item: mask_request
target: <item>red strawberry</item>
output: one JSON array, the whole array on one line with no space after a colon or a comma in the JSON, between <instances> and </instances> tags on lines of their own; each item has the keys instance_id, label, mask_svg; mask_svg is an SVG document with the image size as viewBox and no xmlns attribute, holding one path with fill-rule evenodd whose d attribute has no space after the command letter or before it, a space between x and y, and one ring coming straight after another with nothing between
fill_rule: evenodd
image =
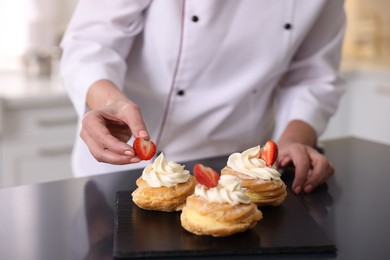
<instances>
[{"instance_id":1,"label":"red strawberry","mask_svg":"<svg viewBox=\"0 0 390 260\"><path fill-rule=\"evenodd\" d=\"M218 185L218 181L220 177L218 173L213 169L209 167L207 167L199 163L197 163L194 167L193 172L196 179L198 183L204 185L209 188L212 188L217 186Z\"/></svg>"},{"instance_id":2,"label":"red strawberry","mask_svg":"<svg viewBox=\"0 0 390 260\"><path fill-rule=\"evenodd\" d=\"M155 155L156 151L156 146L153 141L149 140L147 140L141 137L137 137L134 141L133 143L133 147L137 156L141 159L144 160L149 160Z\"/></svg>"},{"instance_id":3,"label":"red strawberry","mask_svg":"<svg viewBox=\"0 0 390 260\"><path fill-rule=\"evenodd\" d=\"M270 140L266 142L266 143L261 149L260 151L259 158L265 161L267 166L269 167L273 165L277 158L278 154L278 148L276 144L276 143L271 140Z\"/></svg>"}]
</instances>

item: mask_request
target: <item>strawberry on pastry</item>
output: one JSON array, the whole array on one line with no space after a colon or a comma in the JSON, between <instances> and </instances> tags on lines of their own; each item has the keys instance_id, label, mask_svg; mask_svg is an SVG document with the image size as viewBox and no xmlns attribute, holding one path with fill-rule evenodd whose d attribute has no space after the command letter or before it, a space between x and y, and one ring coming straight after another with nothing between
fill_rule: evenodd
<instances>
[{"instance_id":1,"label":"strawberry on pastry","mask_svg":"<svg viewBox=\"0 0 390 260\"><path fill-rule=\"evenodd\" d=\"M245 193L246 190L241 187L242 182L237 178L233 176L221 176L214 170L201 164L196 164L194 168L194 174L199 184L196 185L194 194L188 197L180 215L181 224L183 228L192 233L198 235L208 235L216 237L222 237L245 231L255 226L262 217L262 213Z\"/></svg>"},{"instance_id":2,"label":"strawberry on pastry","mask_svg":"<svg viewBox=\"0 0 390 260\"><path fill-rule=\"evenodd\" d=\"M209 188L212 188L217 186L218 185L218 181L220 178L219 174L213 169L209 167L207 167L199 163L197 163L194 167L193 172L196 179L198 183L204 185Z\"/></svg>"},{"instance_id":3,"label":"strawberry on pastry","mask_svg":"<svg viewBox=\"0 0 390 260\"><path fill-rule=\"evenodd\" d=\"M142 160L149 160L155 155L156 151L156 146L153 141L149 140L147 140L141 137L137 137L134 141L133 143L133 147L137 156Z\"/></svg>"},{"instance_id":4,"label":"strawberry on pastry","mask_svg":"<svg viewBox=\"0 0 390 260\"><path fill-rule=\"evenodd\" d=\"M137 189L132 194L133 202L142 209L149 210L169 212L176 211L180 211L184 205L188 196L192 195L197 183L194 176L191 175L189 171L185 169L185 165L182 165L174 161L166 159L163 153L159 153L161 154L152 162L144 168L141 176L136 181Z\"/></svg>"},{"instance_id":5,"label":"strawberry on pastry","mask_svg":"<svg viewBox=\"0 0 390 260\"><path fill-rule=\"evenodd\" d=\"M276 160L278 156L278 148L276 144L276 143L271 140L268 140L265 145L260 149L259 158L265 161L267 166L270 167L273 165Z\"/></svg>"},{"instance_id":6,"label":"strawberry on pastry","mask_svg":"<svg viewBox=\"0 0 390 260\"><path fill-rule=\"evenodd\" d=\"M230 155L228 159L227 164L221 171L222 176L225 175L232 175L237 177L242 180L242 186L247 189L246 194L250 197L253 202L259 206L265 206L269 205L274 206L278 206L285 200L287 193L286 186L281 178L281 175L273 165L278 155L278 149L276 144L270 140L261 149L259 145L250 148L242 152L237 152Z\"/></svg>"}]
</instances>

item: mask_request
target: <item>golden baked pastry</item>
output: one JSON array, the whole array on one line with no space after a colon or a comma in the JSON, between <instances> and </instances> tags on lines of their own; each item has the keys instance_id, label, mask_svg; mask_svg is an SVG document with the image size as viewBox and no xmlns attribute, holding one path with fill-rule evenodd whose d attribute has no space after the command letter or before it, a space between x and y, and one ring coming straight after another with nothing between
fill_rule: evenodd
<instances>
[{"instance_id":1,"label":"golden baked pastry","mask_svg":"<svg viewBox=\"0 0 390 260\"><path fill-rule=\"evenodd\" d=\"M200 235L210 235L216 237L222 237L245 231L255 226L262 217L261 212L245 193L241 186L241 182L238 178L231 176L221 176L217 187L210 188L200 184L196 186L194 194L188 197L180 217L182 227L193 234Z\"/></svg>"},{"instance_id":2,"label":"golden baked pastry","mask_svg":"<svg viewBox=\"0 0 390 260\"><path fill-rule=\"evenodd\" d=\"M259 206L278 206L283 202L287 195L286 185L280 178L281 174L276 169L271 166L276 158L275 154L273 154L273 161L270 163L261 158L262 151L259 145L248 149L240 153L234 153L229 156L226 166L221 170L221 175L229 175L238 177L242 182L242 187L247 189L246 194L250 197L253 202Z\"/></svg>"},{"instance_id":3,"label":"golden baked pastry","mask_svg":"<svg viewBox=\"0 0 390 260\"><path fill-rule=\"evenodd\" d=\"M262 219L262 214L254 203L231 205L228 203L209 202L205 199L196 195L191 195L187 200L186 204L181 213L181 225L189 232L199 235L210 235L216 237L228 236L237 233L242 232L255 226L258 221Z\"/></svg>"},{"instance_id":4,"label":"golden baked pastry","mask_svg":"<svg viewBox=\"0 0 390 260\"><path fill-rule=\"evenodd\" d=\"M132 198L134 203L141 208L148 210L165 211L180 211L185 203L187 197L193 194L196 184L195 178L189 174L189 171L184 169L184 166L172 161L166 161L162 152L151 165L150 163L143 171L142 176L138 178L136 182L137 188L132 194Z\"/></svg>"},{"instance_id":5,"label":"golden baked pastry","mask_svg":"<svg viewBox=\"0 0 390 260\"><path fill-rule=\"evenodd\" d=\"M284 201L287 194L286 185L281 179L277 180L264 180L260 178L254 178L236 171L229 167L230 166L225 166L220 173L223 175L230 175L235 176L242 180L242 187L247 189L246 193L256 205L261 206L278 206Z\"/></svg>"},{"instance_id":6,"label":"golden baked pastry","mask_svg":"<svg viewBox=\"0 0 390 260\"><path fill-rule=\"evenodd\" d=\"M183 207L186 201L187 197L193 194L196 184L195 178L191 176L186 182L177 184L173 186L169 187L153 187L149 186L147 182L141 177L137 179L136 183L138 187L132 194L133 202L139 207L147 210L164 211L169 212L176 211L180 211Z\"/></svg>"}]
</instances>

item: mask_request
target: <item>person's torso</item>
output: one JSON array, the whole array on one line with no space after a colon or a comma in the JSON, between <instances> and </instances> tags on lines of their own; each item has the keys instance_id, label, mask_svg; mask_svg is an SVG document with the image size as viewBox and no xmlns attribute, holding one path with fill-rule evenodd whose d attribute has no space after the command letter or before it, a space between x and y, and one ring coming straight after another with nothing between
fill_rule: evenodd
<instances>
[{"instance_id":1,"label":"person's torso","mask_svg":"<svg viewBox=\"0 0 390 260\"><path fill-rule=\"evenodd\" d=\"M128 58L129 63L126 93L140 106L153 139L157 141L158 149L166 154L167 158L172 157L181 160L197 157L226 154L264 142L270 137L273 125L273 96L279 80L288 67L295 52L315 21L325 1L256 1L252 0L182 1L171 0L167 1L152 1L145 15L144 31L138 37Z\"/></svg>"}]
</instances>

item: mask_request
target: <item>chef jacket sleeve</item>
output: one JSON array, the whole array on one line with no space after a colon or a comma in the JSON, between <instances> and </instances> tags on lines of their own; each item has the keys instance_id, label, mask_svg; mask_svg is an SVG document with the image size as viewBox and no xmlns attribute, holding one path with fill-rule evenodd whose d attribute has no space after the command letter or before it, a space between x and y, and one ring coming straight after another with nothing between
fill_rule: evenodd
<instances>
[{"instance_id":1,"label":"chef jacket sleeve","mask_svg":"<svg viewBox=\"0 0 390 260\"><path fill-rule=\"evenodd\" d=\"M61 46L63 50L61 61L61 74L64 85L79 116L84 115L86 108L86 97L89 87L98 80L103 79L111 80L117 87L122 88L124 83L125 74L127 69L126 58L131 48L134 38L143 28L143 17L142 13L151 1L144 0L80 0L61 42Z\"/></svg>"},{"instance_id":2,"label":"chef jacket sleeve","mask_svg":"<svg viewBox=\"0 0 390 260\"><path fill-rule=\"evenodd\" d=\"M329 118L336 112L339 101L345 88L338 76L338 71L341 54L341 49L344 33L346 21L343 5L343 1L335 0L327 2L322 12L299 47L283 79L277 92L276 101L276 123L274 135L275 140L279 138L289 122L296 119L304 121L314 128L318 137L325 129Z\"/></svg>"}]
</instances>

